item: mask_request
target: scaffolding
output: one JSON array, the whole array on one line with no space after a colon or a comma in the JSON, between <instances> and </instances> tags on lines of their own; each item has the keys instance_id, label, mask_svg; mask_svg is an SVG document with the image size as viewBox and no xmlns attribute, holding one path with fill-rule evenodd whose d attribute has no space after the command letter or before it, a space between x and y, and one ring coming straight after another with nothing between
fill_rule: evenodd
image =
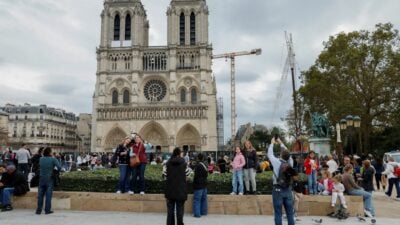
<instances>
[{"instance_id":1,"label":"scaffolding","mask_svg":"<svg viewBox=\"0 0 400 225\"><path fill-rule=\"evenodd\" d=\"M217 101L217 133L218 147L218 151L223 151L224 149L224 128L223 103L223 99L221 96Z\"/></svg>"}]
</instances>

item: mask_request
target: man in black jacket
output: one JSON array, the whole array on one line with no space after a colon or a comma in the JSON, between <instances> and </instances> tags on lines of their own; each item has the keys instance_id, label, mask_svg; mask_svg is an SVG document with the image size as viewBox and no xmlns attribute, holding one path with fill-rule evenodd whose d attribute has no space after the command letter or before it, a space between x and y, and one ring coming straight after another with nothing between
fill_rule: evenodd
<instances>
[{"instance_id":1,"label":"man in black jacket","mask_svg":"<svg viewBox=\"0 0 400 225\"><path fill-rule=\"evenodd\" d=\"M208 214L207 188L207 183L208 171L206 166L203 161L204 157L202 153L199 153L197 157L198 161L194 169L194 173L193 188L194 192L193 199L193 213L194 217L200 217Z\"/></svg>"},{"instance_id":2,"label":"man in black jacket","mask_svg":"<svg viewBox=\"0 0 400 225\"><path fill-rule=\"evenodd\" d=\"M20 173L21 172L16 171L16 167L13 165L8 165L5 174L4 172L0 181L0 202L2 206L2 210L0 211L10 211L13 209L11 205L11 196L13 195L18 196L23 195L27 192L29 191L29 186L27 181L25 178L24 174Z\"/></svg>"},{"instance_id":3,"label":"man in black jacket","mask_svg":"<svg viewBox=\"0 0 400 225\"><path fill-rule=\"evenodd\" d=\"M183 225L184 204L187 199L187 184L186 177L191 173L185 161L181 156L181 151L179 148L175 148L171 157L166 164L163 170L163 174L166 178L166 182L165 195L167 202L168 213L167 218L167 225L175 225L175 207L176 211L177 223L179 225Z\"/></svg>"}]
</instances>

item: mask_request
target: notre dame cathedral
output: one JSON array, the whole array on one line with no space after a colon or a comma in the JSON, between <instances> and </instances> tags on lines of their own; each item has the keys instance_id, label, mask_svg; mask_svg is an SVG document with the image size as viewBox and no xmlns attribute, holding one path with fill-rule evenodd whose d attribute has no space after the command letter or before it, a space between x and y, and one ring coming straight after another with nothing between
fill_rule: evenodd
<instances>
[{"instance_id":1,"label":"notre dame cathedral","mask_svg":"<svg viewBox=\"0 0 400 225\"><path fill-rule=\"evenodd\" d=\"M166 12L168 29L166 46L149 46L149 22L143 5L140 0L104 0L104 9L101 14L101 32L100 45L97 49L97 66L95 92L93 98L92 151L97 152L110 151L127 136L133 131L138 132L144 139L153 144L158 152L171 152L175 146L192 151L217 151L217 120L216 85L211 68L212 48L208 38L208 18L209 12L205 0L172 0Z\"/></svg>"}]
</instances>

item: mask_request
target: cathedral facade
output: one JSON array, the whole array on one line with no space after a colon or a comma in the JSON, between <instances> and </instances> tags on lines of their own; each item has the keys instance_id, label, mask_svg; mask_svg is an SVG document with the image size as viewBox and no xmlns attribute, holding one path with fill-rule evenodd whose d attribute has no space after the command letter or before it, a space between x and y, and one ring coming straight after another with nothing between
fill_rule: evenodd
<instances>
[{"instance_id":1,"label":"cathedral facade","mask_svg":"<svg viewBox=\"0 0 400 225\"><path fill-rule=\"evenodd\" d=\"M217 151L217 120L216 85L211 68L212 48L208 38L208 18L209 12L205 0L171 0L166 14L168 29L166 46L149 46L149 22L143 5L140 0L104 0L104 9L101 14L101 36L100 45L97 49L97 66L95 92L93 96L92 133L91 150L95 152L111 151L124 137L128 136L133 132L137 132L147 141L153 144L156 151L161 152L171 152L174 147L180 147L185 150L196 151Z\"/></svg>"}]
</instances>

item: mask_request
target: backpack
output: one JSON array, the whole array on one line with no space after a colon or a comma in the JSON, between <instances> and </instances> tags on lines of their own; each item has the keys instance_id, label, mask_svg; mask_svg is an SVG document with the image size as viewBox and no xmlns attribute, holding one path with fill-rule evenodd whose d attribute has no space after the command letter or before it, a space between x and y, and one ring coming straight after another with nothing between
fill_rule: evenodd
<instances>
[{"instance_id":1,"label":"backpack","mask_svg":"<svg viewBox=\"0 0 400 225\"><path fill-rule=\"evenodd\" d=\"M286 161L282 160L281 159L281 164L279 169L279 173L277 177L275 173L274 174L275 178L276 176L276 185L277 185L282 188L287 188L291 185L292 181L290 174L287 173L288 168L290 168L290 166Z\"/></svg>"},{"instance_id":2,"label":"backpack","mask_svg":"<svg viewBox=\"0 0 400 225\"><path fill-rule=\"evenodd\" d=\"M400 166L396 165L394 166L393 167L393 174L398 177L400 177Z\"/></svg>"}]
</instances>

